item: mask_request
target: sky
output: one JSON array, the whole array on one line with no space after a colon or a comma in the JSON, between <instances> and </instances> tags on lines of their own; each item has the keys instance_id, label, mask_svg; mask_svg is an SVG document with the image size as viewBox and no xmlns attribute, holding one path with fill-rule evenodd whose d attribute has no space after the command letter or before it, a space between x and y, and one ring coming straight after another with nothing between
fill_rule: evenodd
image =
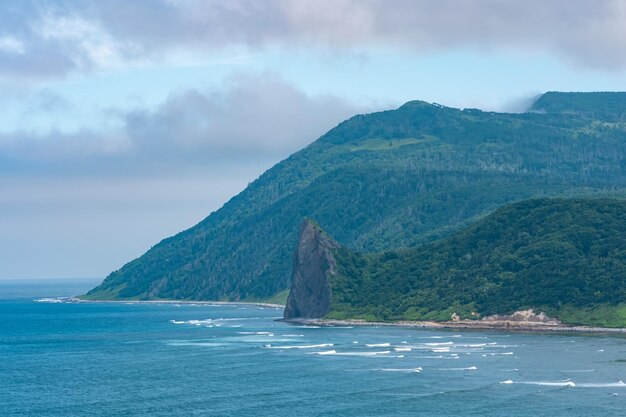
<instances>
[{"instance_id":1,"label":"sky","mask_svg":"<svg viewBox=\"0 0 626 417\"><path fill-rule=\"evenodd\" d=\"M3 0L0 10L0 279L104 277L164 238L195 224L235 195L266 170L352 115L395 108L410 100L419 99L454 107L516 112L522 111L540 94L547 91L626 91L626 0L202 0Z\"/></svg>"}]
</instances>

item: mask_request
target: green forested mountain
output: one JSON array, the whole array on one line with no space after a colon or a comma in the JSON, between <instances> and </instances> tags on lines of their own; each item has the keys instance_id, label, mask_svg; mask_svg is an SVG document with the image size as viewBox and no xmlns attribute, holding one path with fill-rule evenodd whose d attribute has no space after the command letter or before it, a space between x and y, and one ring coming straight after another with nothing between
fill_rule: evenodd
<instances>
[{"instance_id":1,"label":"green forested mountain","mask_svg":"<svg viewBox=\"0 0 626 417\"><path fill-rule=\"evenodd\" d=\"M534 196L620 191L626 186L626 126L622 94L602 93L600 98L583 93L563 96L557 93L547 93L529 113L503 114L470 109L460 110L418 101L410 102L395 110L356 116L342 123L308 146L270 169L243 191L197 225L157 244L142 256L110 274L102 285L88 293L87 298L170 298L239 300L266 298L289 287L292 250L297 241L298 225L303 217L314 218L343 245L354 250L371 252L413 246L444 236L506 203ZM606 105L600 113L571 111L571 104L596 106L598 100L623 103L619 106Z\"/></svg>"},{"instance_id":2,"label":"green forested mountain","mask_svg":"<svg viewBox=\"0 0 626 417\"><path fill-rule=\"evenodd\" d=\"M538 112L558 112L583 115L589 117L593 117L603 121L610 121L621 122L626 121L626 92L599 92L582 94L578 93L550 92L544 94L532 105L531 110Z\"/></svg>"},{"instance_id":3,"label":"green forested mountain","mask_svg":"<svg viewBox=\"0 0 626 417\"><path fill-rule=\"evenodd\" d=\"M331 318L361 318L373 320L422 319L450 320L452 312L466 318L507 313L531 308L548 313L569 323L626 327L626 200L600 199L541 199L528 200L503 207L476 223L441 240L417 248L374 254L358 254L343 248L336 251L336 274L330 276L332 299Z\"/></svg>"}]
</instances>

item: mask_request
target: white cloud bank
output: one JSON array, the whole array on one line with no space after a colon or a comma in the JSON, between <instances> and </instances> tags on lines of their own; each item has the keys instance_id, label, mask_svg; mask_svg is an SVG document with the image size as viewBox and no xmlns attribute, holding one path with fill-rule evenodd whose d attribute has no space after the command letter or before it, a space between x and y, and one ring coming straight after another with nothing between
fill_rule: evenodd
<instances>
[{"instance_id":1,"label":"white cloud bank","mask_svg":"<svg viewBox=\"0 0 626 417\"><path fill-rule=\"evenodd\" d=\"M613 70L626 68L626 2L619 0L472 0L433 1L429 0L255 0L120 0L48 1L23 0L0 9L0 75L16 77L51 77L166 58L170 54L182 51L204 52L235 45L259 48L274 46L322 47L338 50L372 46L401 47L420 53L456 47L513 49L554 53L579 66Z\"/></svg>"},{"instance_id":2,"label":"white cloud bank","mask_svg":"<svg viewBox=\"0 0 626 417\"><path fill-rule=\"evenodd\" d=\"M85 129L75 132L50 131L42 135L24 130L0 134L0 173L37 172L76 175L97 175L123 173L173 172L201 167L209 163L218 165L275 161L285 157L313 141L341 121L365 109L333 96L315 96L306 94L275 74L241 75L234 77L229 85L217 90L189 89L175 93L154 108L115 113L118 119L119 130L104 132Z\"/></svg>"}]
</instances>

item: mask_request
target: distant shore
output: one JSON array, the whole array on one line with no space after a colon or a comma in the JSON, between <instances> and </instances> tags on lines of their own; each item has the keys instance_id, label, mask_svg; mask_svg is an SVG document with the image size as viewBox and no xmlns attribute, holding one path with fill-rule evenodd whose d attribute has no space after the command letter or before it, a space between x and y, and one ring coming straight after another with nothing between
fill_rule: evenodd
<instances>
[{"instance_id":1,"label":"distant shore","mask_svg":"<svg viewBox=\"0 0 626 417\"><path fill-rule=\"evenodd\" d=\"M146 304L175 304L198 305L238 305L253 306L269 308L284 308L284 305L278 304L259 302L255 302L235 301L231 302L223 301L205 301L183 300L170 300L166 299L162 300L133 300L129 299L109 300L92 300L82 299L78 297L61 297L56 299L58 299L64 302L77 303L102 303L133 304L137 303Z\"/></svg>"},{"instance_id":2,"label":"distant shore","mask_svg":"<svg viewBox=\"0 0 626 417\"><path fill-rule=\"evenodd\" d=\"M441 322L429 321L406 321L384 322L372 322L361 320L306 319L295 318L284 320L289 323L303 325L332 327L335 326L357 326L380 327L401 327L427 329L431 329L480 330L488 330L514 332L564 333L586 333L619 334L626 334L626 328L613 328L582 326L572 326L561 324L548 324L533 322L507 321L488 321L480 320L472 321L468 320Z\"/></svg>"}]
</instances>

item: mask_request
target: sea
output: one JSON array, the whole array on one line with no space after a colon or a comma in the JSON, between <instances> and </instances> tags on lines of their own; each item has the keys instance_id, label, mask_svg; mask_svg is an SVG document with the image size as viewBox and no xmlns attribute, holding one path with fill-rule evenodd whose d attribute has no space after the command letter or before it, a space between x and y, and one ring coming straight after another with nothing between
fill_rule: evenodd
<instances>
[{"instance_id":1,"label":"sea","mask_svg":"<svg viewBox=\"0 0 626 417\"><path fill-rule=\"evenodd\" d=\"M0 416L438 416L626 416L626 339L618 336L595 335L510 333L499 331L447 331L394 327L309 327L281 322L282 309L247 305L159 304L132 302L108 303L71 303L59 298L84 293L96 282L0 281Z\"/></svg>"}]
</instances>

